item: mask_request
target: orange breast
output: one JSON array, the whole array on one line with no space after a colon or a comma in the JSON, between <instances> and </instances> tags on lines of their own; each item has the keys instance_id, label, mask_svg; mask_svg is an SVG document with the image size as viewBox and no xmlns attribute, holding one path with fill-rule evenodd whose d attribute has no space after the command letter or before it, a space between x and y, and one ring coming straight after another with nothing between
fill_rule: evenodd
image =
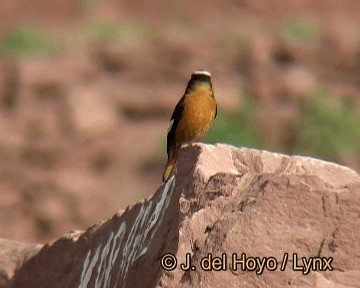
<instances>
[{"instance_id":1,"label":"orange breast","mask_svg":"<svg viewBox=\"0 0 360 288\"><path fill-rule=\"evenodd\" d=\"M204 87L205 88L198 88L187 96L186 95L184 108L181 119L175 133L175 142L178 144L191 141L196 141L200 140L207 134L211 127L215 117L216 109L216 101L214 97L213 98L211 92L208 88Z\"/></svg>"}]
</instances>

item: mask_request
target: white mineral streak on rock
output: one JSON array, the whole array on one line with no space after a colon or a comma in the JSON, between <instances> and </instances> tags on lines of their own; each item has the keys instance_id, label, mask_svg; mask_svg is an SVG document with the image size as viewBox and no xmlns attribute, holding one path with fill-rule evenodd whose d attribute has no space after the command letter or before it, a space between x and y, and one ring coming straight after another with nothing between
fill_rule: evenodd
<instances>
[{"instance_id":1,"label":"white mineral streak on rock","mask_svg":"<svg viewBox=\"0 0 360 288\"><path fill-rule=\"evenodd\" d=\"M158 224L162 219L169 204L175 185L175 179L173 175L166 183L162 193L161 198L154 208L151 200L142 206L132 226L129 234L123 247L122 254L122 260L119 273L116 280L115 287L119 281L123 287L126 275L131 264L140 257L145 254L151 241L147 241L152 238L157 229ZM111 271L118 257L125 234L126 230L126 225L124 221L120 226L115 236L112 231L107 242L98 246L94 255L91 257L91 249L87 254L86 258L84 262L80 281L79 288L86 288L94 272L94 269L97 265L96 274L95 287L104 288L109 287L111 280ZM141 230L144 232L140 234Z\"/></svg>"},{"instance_id":2,"label":"white mineral streak on rock","mask_svg":"<svg viewBox=\"0 0 360 288\"><path fill-rule=\"evenodd\" d=\"M106 280L103 287L109 287L110 282L111 278L111 273L110 275L111 270L114 266L116 260L121 247L121 244L126 231L126 224L123 222L117 234L114 239L109 259L109 262L107 262L111 265L108 265L105 272L106 274ZM116 250L114 252L114 250L116 246Z\"/></svg>"},{"instance_id":3,"label":"white mineral streak on rock","mask_svg":"<svg viewBox=\"0 0 360 288\"><path fill-rule=\"evenodd\" d=\"M90 261L90 257L91 251L90 249L89 251L86 258L84 263L80 281L79 288L83 288L87 287L88 283L90 280L92 273L94 267L98 259L100 250L100 247L98 247L94 255Z\"/></svg>"},{"instance_id":4,"label":"white mineral streak on rock","mask_svg":"<svg viewBox=\"0 0 360 288\"><path fill-rule=\"evenodd\" d=\"M125 283L125 278L127 274L129 266L137 259L147 251L148 247L151 241L144 243L151 231L152 231L150 239L152 238L157 229L157 225L162 218L170 202L171 197L174 190L175 182L175 176L173 175L166 183L162 193L160 201L157 204L151 216L150 215L153 204L151 200L147 203L147 207L143 205L133 225L123 249L121 267L115 285L116 287L119 280L122 282L121 287L123 287ZM141 231L145 231L141 234L139 232Z\"/></svg>"},{"instance_id":5,"label":"white mineral streak on rock","mask_svg":"<svg viewBox=\"0 0 360 288\"><path fill-rule=\"evenodd\" d=\"M95 284L95 287L107 287L110 283L110 271L114 264L120 249L122 241L126 231L126 225L124 221L120 226L114 238L114 232L111 232L109 239L104 246L100 245L97 249L90 261L91 249L87 254L86 258L84 262L81 276L80 281L79 288L83 288L87 287L93 273L96 263L97 265L97 276ZM101 253L100 260L99 258L100 251L102 251Z\"/></svg>"}]
</instances>

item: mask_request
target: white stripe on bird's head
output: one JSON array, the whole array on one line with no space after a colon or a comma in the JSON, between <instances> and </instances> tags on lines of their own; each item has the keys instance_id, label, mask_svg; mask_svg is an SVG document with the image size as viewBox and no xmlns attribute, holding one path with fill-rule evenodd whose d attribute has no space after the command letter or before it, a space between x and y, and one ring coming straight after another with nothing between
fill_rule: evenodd
<instances>
[{"instance_id":1,"label":"white stripe on bird's head","mask_svg":"<svg viewBox=\"0 0 360 288\"><path fill-rule=\"evenodd\" d=\"M194 75L204 75L210 77L211 77L211 76L210 72L202 69L199 69L197 70L191 74Z\"/></svg>"}]
</instances>

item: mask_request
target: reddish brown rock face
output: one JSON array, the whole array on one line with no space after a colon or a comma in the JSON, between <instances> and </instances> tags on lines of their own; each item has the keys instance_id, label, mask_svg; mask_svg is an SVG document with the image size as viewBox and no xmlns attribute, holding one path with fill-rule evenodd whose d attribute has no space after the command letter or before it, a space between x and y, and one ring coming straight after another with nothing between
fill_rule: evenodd
<instances>
[{"instance_id":1,"label":"reddish brown rock face","mask_svg":"<svg viewBox=\"0 0 360 288\"><path fill-rule=\"evenodd\" d=\"M210 145L196 144L181 150L175 175L148 200L137 204L102 224L90 228L84 233L73 233L48 245L18 269L9 287L292 287L356 287L360 281L360 220L360 176L349 168L311 158L285 155L224 145ZM171 259L162 257L169 252L178 259L173 271L166 271L160 266L173 264Z\"/></svg>"},{"instance_id":2,"label":"reddish brown rock face","mask_svg":"<svg viewBox=\"0 0 360 288\"><path fill-rule=\"evenodd\" d=\"M18 242L4 239L0 239L0 287L6 287L5 285L14 275L15 270L20 266L27 260L37 253L41 249L42 245L38 245Z\"/></svg>"},{"instance_id":3,"label":"reddish brown rock face","mask_svg":"<svg viewBox=\"0 0 360 288\"><path fill-rule=\"evenodd\" d=\"M161 276L160 287L343 287L355 287L360 279L360 271L356 268L360 262L360 226L358 219L360 199L360 177L352 170L335 164L305 157L290 157L280 154L221 145L201 145L199 158L180 199L182 219L179 229L179 247L176 255L180 263L185 263L187 253L191 254L191 262L195 269L185 272L178 268ZM183 156L177 173L182 174L181 168L185 161Z\"/></svg>"}]
</instances>

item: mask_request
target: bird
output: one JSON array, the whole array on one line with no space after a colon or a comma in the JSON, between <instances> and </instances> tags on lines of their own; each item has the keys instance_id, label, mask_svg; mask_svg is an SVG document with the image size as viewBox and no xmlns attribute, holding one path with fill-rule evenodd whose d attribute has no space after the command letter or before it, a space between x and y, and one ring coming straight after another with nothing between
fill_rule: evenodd
<instances>
[{"instance_id":1,"label":"bird","mask_svg":"<svg viewBox=\"0 0 360 288\"><path fill-rule=\"evenodd\" d=\"M171 117L170 124L167 135L167 152L168 158L163 175L163 182L166 182L172 173L178 157L178 152L182 144L200 141L208 133L212 126L213 122L217 115L217 102L214 96L212 85L210 72L202 69L199 69L192 73L185 90L184 94L175 107Z\"/></svg>"}]
</instances>

